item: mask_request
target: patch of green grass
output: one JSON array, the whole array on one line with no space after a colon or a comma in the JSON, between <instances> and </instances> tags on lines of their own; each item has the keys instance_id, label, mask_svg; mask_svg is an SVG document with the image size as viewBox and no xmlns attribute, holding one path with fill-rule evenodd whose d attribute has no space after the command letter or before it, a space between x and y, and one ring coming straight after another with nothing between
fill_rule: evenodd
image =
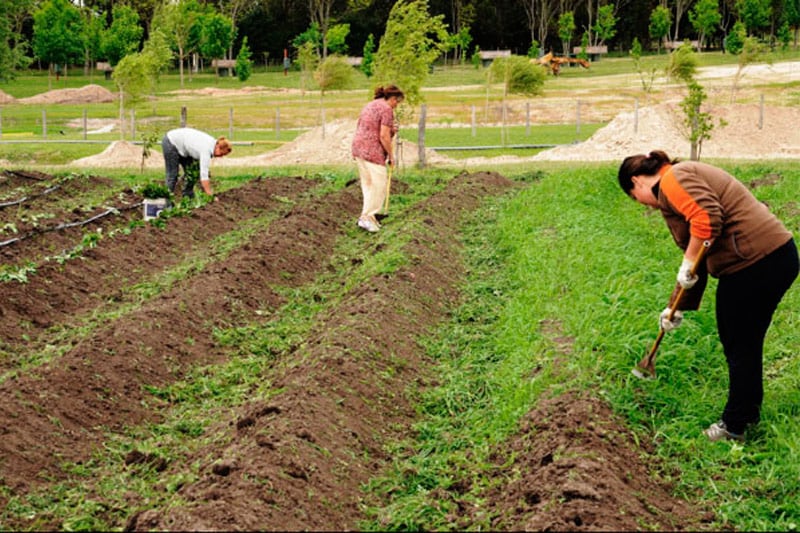
<instances>
[{"instance_id":1,"label":"patch of green grass","mask_svg":"<svg viewBox=\"0 0 800 533\"><path fill-rule=\"evenodd\" d=\"M617 188L615 167L599 164L548 171L529 188L477 217L481 222L467 228L465 235L472 276L466 291L468 301L430 343L429 353L439 361L438 380L442 386L420 395L421 420L415 437L390 450L397 458L394 470L372 482L368 490L379 504L369 510L373 520L363 525L364 530L441 530L490 528L490 516L483 523L450 523L455 500L479 502L484 490L489 453L514 429L521 414L533 408L541 391L592 390L626 418L636 439L656 447L655 476L674 485L677 494L718 513L712 527L742 530L796 530L800 516L798 462L800 447L798 413L800 366L794 356L799 342L797 318L789 311L799 304L800 289L792 288L781 305L767 339L765 363L767 382L762 423L745 444L709 443L700 431L719 417L727 392L727 372L714 321L714 282L709 286L701 309L686 316L683 326L663 341L658 355L658 380L643 383L629 372L650 347L658 331L657 317L671 293L680 256L659 215L631 201ZM781 214L786 226L798 230L800 219L795 200L800 168L792 164L746 164L724 165L746 182L777 174L782 179L756 188L754 193ZM557 358L552 329L572 340L569 354ZM456 498L441 497L452 485L469 480L472 489ZM541 367L532 378L531 368Z\"/></svg>"}]
</instances>

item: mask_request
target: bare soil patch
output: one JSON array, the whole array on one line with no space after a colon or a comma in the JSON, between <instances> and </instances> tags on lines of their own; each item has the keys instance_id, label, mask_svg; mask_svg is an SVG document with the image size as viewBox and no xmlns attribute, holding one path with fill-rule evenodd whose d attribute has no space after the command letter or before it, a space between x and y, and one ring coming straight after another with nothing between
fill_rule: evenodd
<instances>
[{"instance_id":1,"label":"bare soil patch","mask_svg":"<svg viewBox=\"0 0 800 533\"><path fill-rule=\"evenodd\" d=\"M187 216L167 219L164 229L148 223L103 239L79 258L62 263L44 262L27 283L4 282L0 309L3 361L0 371L0 480L0 506L7 508L9 496L48 490L73 478L65 462L88 464L107 436L162 419L170 401L150 392L184 378L194 369L240 357L236 348L219 344L212 329L264 323L285 303L287 294L334 270L334 245L339 239L358 239L364 256L379 251L381 242L353 227L361 196L356 182L339 191L313 195L319 182L299 177L254 179ZM391 274L379 275L352 289L339 304L325 312L305 338L288 351L274 353L275 361L261 377L276 392L268 398L257 394L241 405L212 414L217 422L203 431L204 446L194 452L167 458L139 448L116 458L133 476L144 463L171 477L197 472L197 480L182 485L167 506L153 505L131 492L125 509L117 509L97 485L84 496L97 502L112 526L134 530L353 530L363 516L363 484L392 463L385 446L409 432L417 416L407 385L433 386L432 363L417 339L430 333L459 302L458 288L466 274L460 251L459 220L489 197L512 192L517 185L495 173L465 173L451 179L441 191L411 207L406 217L422 222L403 251L414 261ZM497 468L523 472L509 493L489 494L483 511L495 516L498 529L637 529L642 524L679 529L696 529L698 513L649 477L631 437L598 398L546 402L520 424L519 436L495 451L498 459L516 454L517 463ZM62 204L44 204L44 195L33 200L27 211L48 210L67 220L71 211L52 206L78 202L90 189L108 187L105 178L91 178L79 183L83 194L60 188ZM57 242L49 231L18 243L15 261L38 260L45 249L81 240L80 232ZM203 257L209 260L144 300L134 288L159 278L189 257ZM216 238L258 218L265 221L260 229L229 253L208 257ZM2 524L8 529L58 529L63 525L46 517L30 516ZM0 194L33 179L39 191L51 177L6 175ZM127 217L105 219L104 233L131 226ZM466 511L452 520L468 530L478 517ZM586 455L586 460L554 460L563 449ZM388 218L384 224L402 224L404 220ZM519 497L532 494L521 508ZM168 486L153 488L168 495Z\"/></svg>"},{"instance_id":2,"label":"bare soil patch","mask_svg":"<svg viewBox=\"0 0 800 533\"><path fill-rule=\"evenodd\" d=\"M105 103L115 101L116 97L112 92L101 86L95 84L91 84L78 88L58 89L49 91L29 97L17 99L16 103L41 105L44 104L71 104L94 103Z\"/></svg>"}]
</instances>

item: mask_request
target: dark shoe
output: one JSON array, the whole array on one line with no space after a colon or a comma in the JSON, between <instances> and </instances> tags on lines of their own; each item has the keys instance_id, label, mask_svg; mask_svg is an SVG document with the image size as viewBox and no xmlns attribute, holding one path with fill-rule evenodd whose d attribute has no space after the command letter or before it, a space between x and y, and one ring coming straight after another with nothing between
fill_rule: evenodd
<instances>
[{"instance_id":1,"label":"dark shoe","mask_svg":"<svg viewBox=\"0 0 800 533\"><path fill-rule=\"evenodd\" d=\"M732 440L740 442L744 442L745 438L744 434L733 433L728 430L724 421L720 420L720 421L712 424L705 430L702 432L707 436L710 441L728 440Z\"/></svg>"}]
</instances>

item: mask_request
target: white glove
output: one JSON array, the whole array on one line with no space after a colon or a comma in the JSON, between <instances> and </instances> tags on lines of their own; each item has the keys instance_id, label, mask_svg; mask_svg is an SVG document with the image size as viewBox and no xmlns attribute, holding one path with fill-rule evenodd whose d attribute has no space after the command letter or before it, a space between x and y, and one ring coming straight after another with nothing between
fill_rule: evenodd
<instances>
[{"instance_id":1,"label":"white glove","mask_svg":"<svg viewBox=\"0 0 800 533\"><path fill-rule=\"evenodd\" d=\"M665 332L669 332L673 330L678 328L681 324L683 319L683 315L682 311L678 310L675 311L671 321L668 317L671 311L671 307L666 307L661 313L659 318L659 322L660 326Z\"/></svg>"},{"instance_id":2,"label":"white glove","mask_svg":"<svg viewBox=\"0 0 800 533\"><path fill-rule=\"evenodd\" d=\"M699 276L690 274L693 266L693 262L688 260L684 257L677 275L677 282L685 289L691 289L695 285L699 278Z\"/></svg>"}]
</instances>

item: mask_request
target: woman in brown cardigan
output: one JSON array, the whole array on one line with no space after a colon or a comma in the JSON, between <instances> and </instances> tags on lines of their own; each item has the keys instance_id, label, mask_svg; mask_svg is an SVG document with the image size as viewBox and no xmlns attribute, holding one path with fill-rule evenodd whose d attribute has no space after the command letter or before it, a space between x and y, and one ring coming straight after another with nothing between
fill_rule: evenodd
<instances>
[{"instance_id":1,"label":"woman in brown cardigan","mask_svg":"<svg viewBox=\"0 0 800 533\"><path fill-rule=\"evenodd\" d=\"M672 160L662 151L654 151L649 154L626 157L619 169L618 180L623 191L641 204L660 210L676 243L684 252L676 282L686 290L687 298L681 300L679 310L697 310L709 274L719 280L716 295L716 314L718 333L724 350L729 371L729 387L728 398L720 420L703 431L711 441L726 439L743 441L746 427L759 423L763 394L763 375L762 368L764 339L778 304L797 276L799 268L797 249L791 232L741 183L722 169L701 162ZM668 332L681 324L682 313L677 311L669 322L669 307L660 314L660 325ZM693 277L690 268L706 240L711 243L700 269Z\"/></svg>"}]
</instances>

